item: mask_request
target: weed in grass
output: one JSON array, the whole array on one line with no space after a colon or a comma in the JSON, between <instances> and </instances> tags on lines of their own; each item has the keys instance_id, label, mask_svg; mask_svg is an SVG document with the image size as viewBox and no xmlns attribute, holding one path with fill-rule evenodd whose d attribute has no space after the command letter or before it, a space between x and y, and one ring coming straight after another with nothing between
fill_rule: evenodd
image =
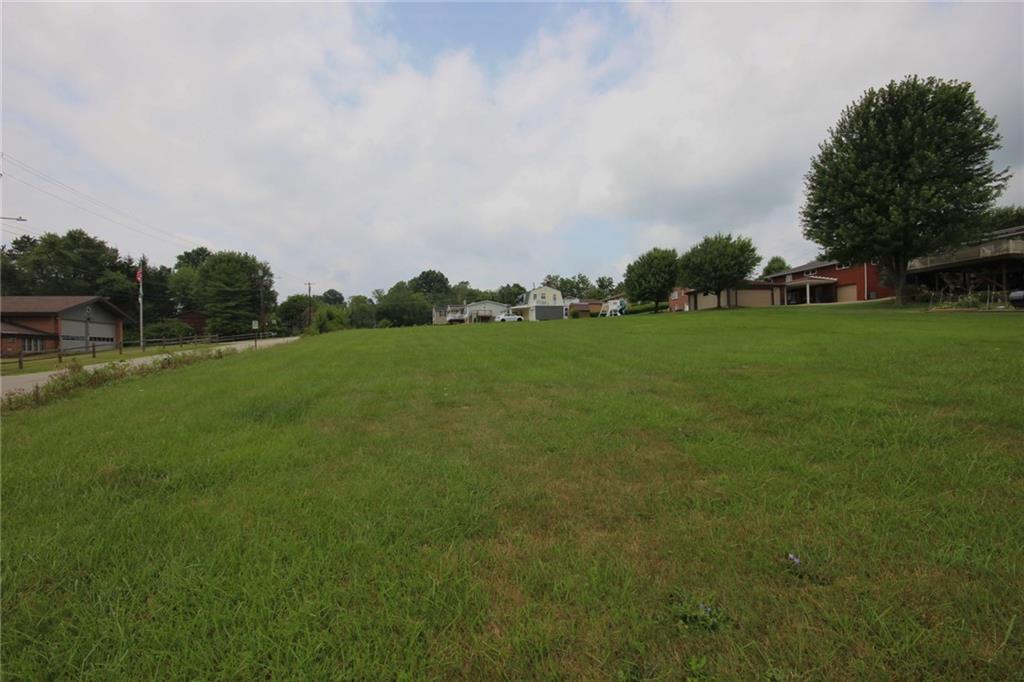
<instances>
[{"instance_id":1,"label":"weed in grass","mask_svg":"<svg viewBox=\"0 0 1024 682\"><path fill-rule=\"evenodd\" d=\"M832 582L832 578L817 570L812 569L808 564L791 551L783 561L783 565L788 573L802 581L815 585L822 586L830 585Z\"/></svg>"},{"instance_id":2,"label":"weed in grass","mask_svg":"<svg viewBox=\"0 0 1024 682\"><path fill-rule=\"evenodd\" d=\"M721 628L731 622L720 607L714 604L712 599L706 598L699 600L677 591L670 594L668 607L671 620L679 629L689 629L702 630L708 632L716 632Z\"/></svg>"}]
</instances>

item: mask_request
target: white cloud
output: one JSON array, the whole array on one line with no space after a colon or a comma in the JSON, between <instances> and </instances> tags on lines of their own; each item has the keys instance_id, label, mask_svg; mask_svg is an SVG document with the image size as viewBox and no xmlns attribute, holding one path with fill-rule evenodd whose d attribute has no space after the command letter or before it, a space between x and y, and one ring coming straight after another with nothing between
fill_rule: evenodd
<instances>
[{"instance_id":1,"label":"white cloud","mask_svg":"<svg viewBox=\"0 0 1024 682\"><path fill-rule=\"evenodd\" d=\"M764 252L799 260L817 252L798 234L797 213L806 163L839 111L866 88L912 72L971 80L984 107L999 115L1007 147L997 159L1003 165L1024 165L1020 5L636 5L627 7L630 21L584 10L532 37L514 62L497 71L480 62L471 47L441 55L431 64L413 64L372 8L355 10L346 5L7 5L4 9L4 145L15 156L160 226L219 247L249 250L273 262L284 292L297 291L303 277L351 293L386 286L430 266L482 286L539 280L547 271L621 275L622 263L654 244L684 248L709 232L729 230L751 235ZM143 238L13 183L5 183L4 210L25 213L35 229L85 226L127 251L170 263L183 244ZM581 229L590 220L616 226L626 253L611 253L602 242L580 248ZM1007 199L1024 204L1024 183L1017 179Z\"/></svg>"}]
</instances>

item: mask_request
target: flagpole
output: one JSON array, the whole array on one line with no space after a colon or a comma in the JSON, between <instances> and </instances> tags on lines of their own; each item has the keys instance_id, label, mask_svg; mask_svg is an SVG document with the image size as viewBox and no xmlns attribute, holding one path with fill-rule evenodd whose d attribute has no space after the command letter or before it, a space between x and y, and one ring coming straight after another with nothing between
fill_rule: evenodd
<instances>
[{"instance_id":1,"label":"flagpole","mask_svg":"<svg viewBox=\"0 0 1024 682\"><path fill-rule=\"evenodd\" d=\"M143 311L143 261L140 261L140 264L136 274L136 278L139 286L138 298L139 310L140 338L140 350L145 351L145 345Z\"/></svg>"}]
</instances>

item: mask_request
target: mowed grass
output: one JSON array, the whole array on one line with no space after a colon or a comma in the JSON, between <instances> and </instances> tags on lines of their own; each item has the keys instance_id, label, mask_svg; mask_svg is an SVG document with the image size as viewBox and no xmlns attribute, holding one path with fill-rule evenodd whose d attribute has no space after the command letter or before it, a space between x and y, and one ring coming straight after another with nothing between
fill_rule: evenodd
<instances>
[{"instance_id":1,"label":"mowed grass","mask_svg":"<svg viewBox=\"0 0 1024 682\"><path fill-rule=\"evenodd\" d=\"M937 315L876 305L731 311L540 323L342 332L110 386L43 408L3 416L2 663L5 678L146 679L737 679L1013 678L1024 670L1024 315Z\"/></svg>"}]
</instances>

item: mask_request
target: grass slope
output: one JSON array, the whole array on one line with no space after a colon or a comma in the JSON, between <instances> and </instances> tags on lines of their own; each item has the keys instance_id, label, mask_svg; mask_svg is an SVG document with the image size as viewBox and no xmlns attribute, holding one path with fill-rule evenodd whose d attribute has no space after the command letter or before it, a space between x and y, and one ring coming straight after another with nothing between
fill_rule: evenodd
<instances>
[{"instance_id":1,"label":"grass slope","mask_svg":"<svg viewBox=\"0 0 1024 682\"><path fill-rule=\"evenodd\" d=\"M1023 315L940 315L847 305L829 308L752 310L529 324L346 332L131 381L3 419L2 664L7 678L158 679L611 678L1010 678L1024 668L1024 523Z\"/></svg>"}]
</instances>

